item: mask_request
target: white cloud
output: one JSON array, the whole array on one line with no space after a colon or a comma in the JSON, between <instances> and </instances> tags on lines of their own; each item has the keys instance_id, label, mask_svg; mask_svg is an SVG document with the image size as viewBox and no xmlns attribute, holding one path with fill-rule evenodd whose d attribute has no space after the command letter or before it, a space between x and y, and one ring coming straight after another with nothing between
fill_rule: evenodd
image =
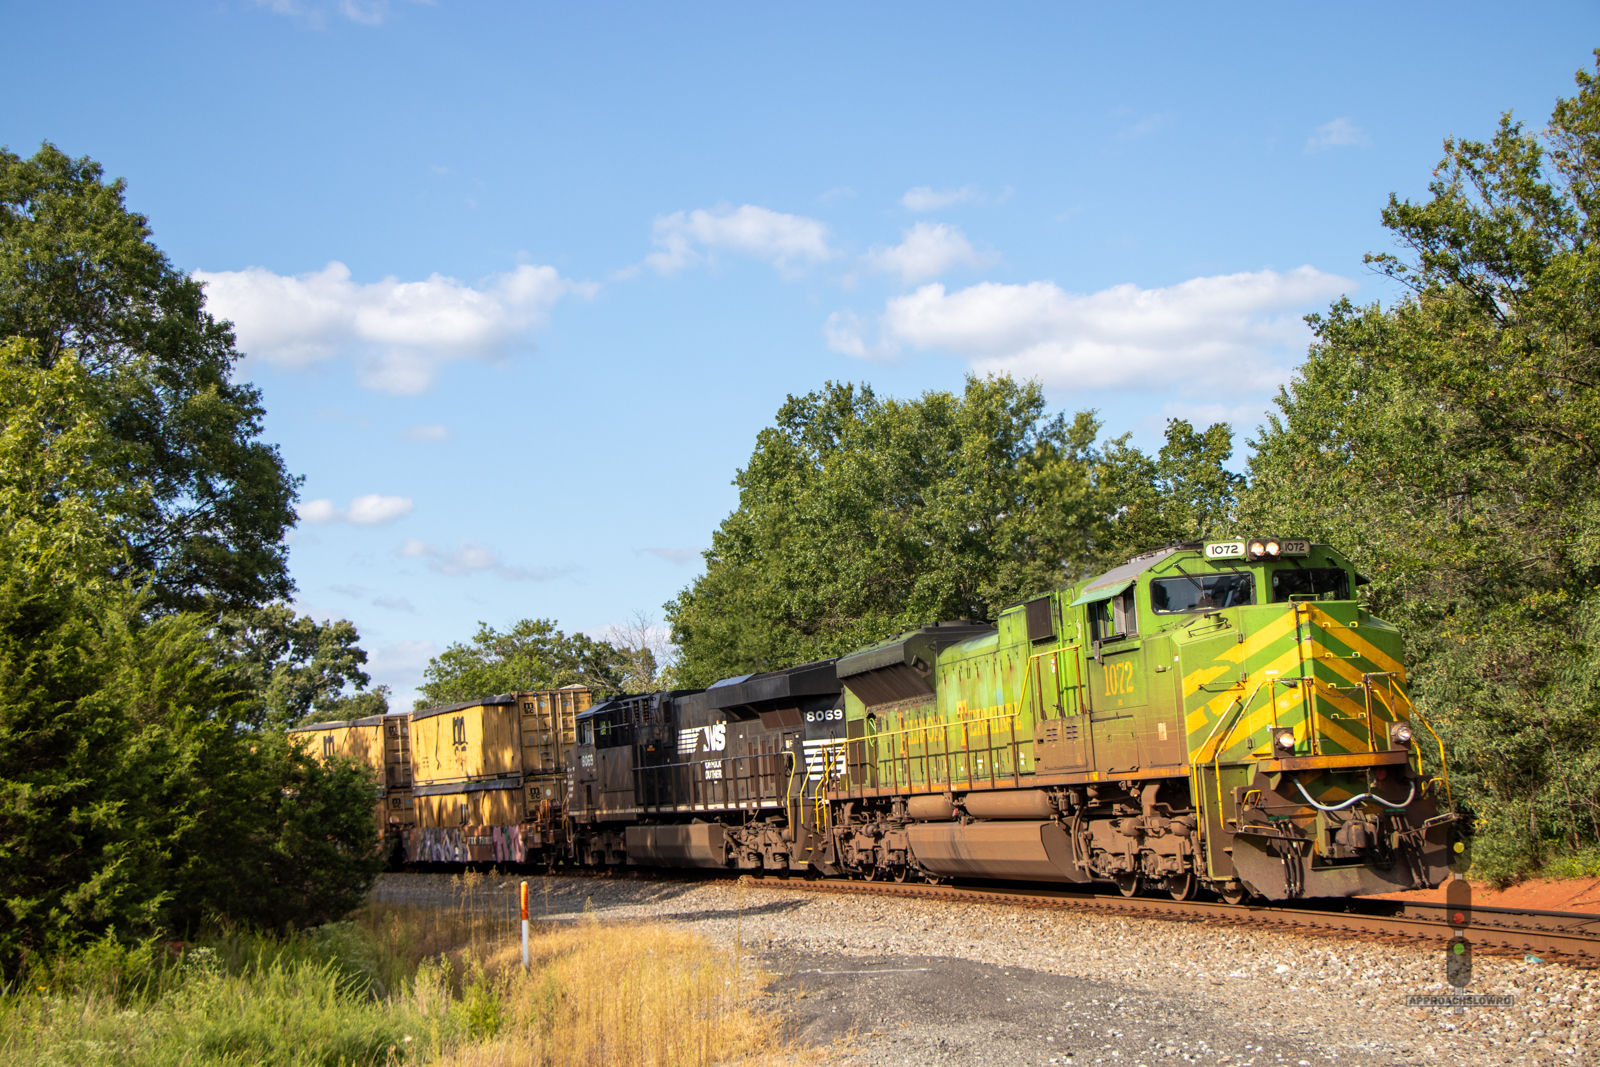
<instances>
[{"instance_id":1,"label":"white cloud","mask_svg":"<svg viewBox=\"0 0 1600 1067\"><path fill-rule=\"evenodd\" d=\"M392 597L385 595L378 595L370 598L370 603L375 606L387 609L414 613L416 609L409 600L403 597ZM361 586L352 584L329 585L330 590L344 596L361 600L369 600L369 590Z\"/></svg>"},{"instance_id":2,"label":"white cloud","mask_svg":"<svg viewBox=\"0 0 1600 1067\"><path fill-rule=\"evenodd\" d=\"M425 668L431 659L439 654L442 649L435 642L424 640L410 640L389 644L370 650L365 668L372 677L374 684L385 684L391 686L390 710L409 710L415 700L420 697L417 688L423 680Z\"/></svg>"},{"instance_id":3,"label":"white cloud","mask_svg":"<svg viewBox=\"0 0 1600 1067\"><path fill-rule=\"evenodd\" d=\"M1365 147L1370 145L1370 139L1362 129L1346 118L1338 118L1317 128L1306 143L1305 152L1312 153L1339 147Z\"/></svg>"},{"instance_id":4,"label":"white cloud","mask_svg":"<svg viewBox=\"0 0 1600 1067\"><path fill-rule=\"evenodd\" d=\"M565 295L592 296L598 287L561 278L554 267L529 265L492 277L476 288L435 273L423 281L403 282L392 276L370 284L353 283L349 268L335 260L318 272L286 277L255 266L241 271L195 272L194 277L206 285L208 311L233 322L241 349L251 357L296 370L353 350L362 355L358 370L363 385L389 394L416 395L430 388L441 366L466 359L493 360L530 346L526 334L547 321L550 308Z\"/></svg>"},{"instance_id":5,"label":"white cloud","mask_svg":"<svg viewBox=\"0 0 1600 1067\"><path fill-rule=\"evenodd\" d=\"M388 0L255 0L257 6L264 7L273 13L303 19L315 26L321 26L331 13L357 23L375 26L381 24L390 14L391 5ZM411 0L418 3L431 3L433 0Z\"/></svg>"},{"instance_id":6,"label":"white cloud","mask_svg":"<svg viewBox=\"0 0 1600 1067\"><path fill-rule=\"evenodd\" d=\"M981 194L975 187L966 186L956 189L936 190L928 186L918 186L907 191L901 198L902 205L913 211L924 212L937 210L979 198Z\"/></svg>"},{"instance_id":7,"label":"white cloud","mask_svg":"<svg viewBox=\"0 0 1600 1067\"><path fill-rule=\"evenodd\" d=\"M984 266L994 263L996 256L977 253L959 228L942 223L936 224L923 221L904 232L901 244L889 247L875 247L863 257L871 268L884 273L899 274L905 282L912 283L936 277L957 265Z\"/></svg>"},{"instance_id":8,"label":"white cloud","mask_svg":"<svg viewBox=\"0 0 1600 1067\"><path fill-rule=\"evenodd\" d=\"M528 569L511 566L505 563L495 549L463 540L457 549L450 550L409 537L396 553L403 557L427 559L429 570L448 576L464 576L486 571L503 579L541 581L553 579L569 573L572 568L542 568Z\"/></svg>"},{"instance_id":9,"label":"white cloud","mask_svg":"<svg viewBox=\"0 0 1600 1067\"><path fill-rule=\"evenodd\" d=\"M1021 285L983 283L950 293L936 282L889 301L879 323L879 341L869 344L862 321L849 311L832 314L823 328L831 349L864 358L891 356L904 349L949 351L967 358L975 371L1038 379L1047 385L1086 388L1118 387L1220 374L1238 377L1270 370L1277 358L1305 342L1309 334L1300 317L1303 310L1356 288L1352 281L1305 266L1283 273L1267 271L1197 278L1167 288L1143 289L1127 283L1087 295L1068 293L1049 281Z\"/></svg>"},{"instance_id":10,"label":"white cloud","mask_svg":"<svg viewBox=\"0 0 1600 1067\"><path fill-rule=\"evenodd\" d=\"M437 425L422 425L410 427L401 433L404 438L411 441L426 442L442 442L450 440L451 434L447 426L435 424Z\"/></svg>"},{"instance_id":11,"label":"white cloud","mask_svg":"<svg viewBox=\"0 0 1600 1067\"><path fill-rule=\"evenodd\" d=\"M335 522L347 522L358 525L383 525L410 514L414 508L412 498L368 494L353 498L348 508L337 508L330 499L320 498L297 505L300 521L310 524L323 524Z\"/></svg>"},{"instance_id":12,"label":"white cloud","mask_svg":"<svg viewBox=\"0 0 1600 1067\"><path fill-rule=\"evenodd\" d=\"M830 349L851 356L870 359L893 354L870 345L865 341L866 325L854 311L848 309L831 313L824 325L824 335Z\"/></svg>"},{"instance_id":13,"label":"white cloud","mask_svg":"<svg viewBox=\"0 0 1600 1067\"><path fill-rule=\"evenodd\" d=\"M685 547L681 548L643 548L635 551L650 554L666 561L677 564L681 564L699 558L704 549L698 547Z\"/></svg>"},{"instance_id":14,"label":"white cloud","mask_svg":"<svg viewBox=\"0 0 1600 1067\"><path fill-rule=\"evenodd\" d=\"M644 263L661 274L671 274L707 260L718 250L736 252L769 262L789 274L809 263L831 259L834 253L828 242L827 226L814 218L777 212L749 204L734 208L726 205L710 210L681 211L654 219L652 240L660 250L647 256Z\"/></svg>"}]
</instances>

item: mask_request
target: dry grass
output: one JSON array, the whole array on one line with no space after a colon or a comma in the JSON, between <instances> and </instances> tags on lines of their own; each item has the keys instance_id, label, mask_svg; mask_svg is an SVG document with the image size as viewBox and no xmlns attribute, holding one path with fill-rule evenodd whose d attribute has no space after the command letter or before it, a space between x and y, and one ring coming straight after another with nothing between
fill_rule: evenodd
<instances>
[{"instance_id":1,"label":"dry grass","mask_svg":"<svg viewBox=\"0 0 1600 1067\"><path fill-rule=\"evenodd\" d=\"M718 952L698 936L661 924L609 926L585 922L582 926L548 930L530 940L531 971L523 975L518 945L508 945L486 962L486 972L494 975L498 1019L494 1038L486 1034L440 1061L460 1067L494 1067L511 1064L556 1067L626 1063L643 1067L698 1067L749 1060L777 1050L778 1018L758 1012L753 1003L766 978L738 961L732 952Z\"/></svg>"}]
</instances>

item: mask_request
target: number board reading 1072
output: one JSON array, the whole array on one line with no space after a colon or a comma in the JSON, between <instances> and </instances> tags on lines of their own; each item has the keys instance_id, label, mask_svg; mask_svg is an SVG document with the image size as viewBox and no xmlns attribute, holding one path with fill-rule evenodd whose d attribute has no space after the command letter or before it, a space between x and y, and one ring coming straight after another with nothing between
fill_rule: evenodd
<instances>
[{"instance_id":1,"label":"number board reading 1072","mask_svg":"<svg viewBox=\"0 0 1600 1067\"><path fill-rule=\"evenodd\" d=\"M1247 549L1245 541L1208 542L1204 547L1204 557L1209 560L1232 559L1247 559ZM1285 539L1280 542L1282 548L1276 555L1284 557L1311 555L1311 542L1303 539Z\"/></svg>"}]
</instances>

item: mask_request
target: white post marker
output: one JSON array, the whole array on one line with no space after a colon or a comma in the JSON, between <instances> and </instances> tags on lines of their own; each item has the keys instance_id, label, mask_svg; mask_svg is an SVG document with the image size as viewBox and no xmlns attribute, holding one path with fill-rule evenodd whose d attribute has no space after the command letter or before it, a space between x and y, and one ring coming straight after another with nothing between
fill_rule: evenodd
<instances>
[{"instance_id":1,"label":"white post marker","mask_svg":"<svg viewBox=\"0 0 1600 1067\"><path fill-rule=\"evenodd\" d=\"M522 951L522 965L525 972L529 969L529 924L528 901L528 882L524 880L520 884L521 943Z\"/></svg>"}]
</instances>

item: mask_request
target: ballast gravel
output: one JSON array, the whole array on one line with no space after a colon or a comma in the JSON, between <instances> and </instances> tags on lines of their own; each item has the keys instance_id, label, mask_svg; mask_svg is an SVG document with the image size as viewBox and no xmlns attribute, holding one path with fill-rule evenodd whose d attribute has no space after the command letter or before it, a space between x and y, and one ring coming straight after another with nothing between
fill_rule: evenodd
<instances>
[{"instance_id":1,"label":"ballast gravel","mask_svg":"<svg viewBox=\"0 0 1600 1067\"><path fill-rule=\"evenodd\" d=\"M1408 1008L1407 996L1455 993L1444 979L1444 951L1283 932L999 905L905 899L779 888L777 882L659 881L644 878L530 876L532 917L567 922L593 912L601 921L661 920L688 925L723 945L741 944L774 976L771 1002L800 1040L837 1048L838 1062L885 1067L927 1063L1138 1067L1200 1063L1243 1067L1347 1065L1600 1065L1600 971L1518 957L1477 956L1465 993L1513 996L1510 1007ZM372 894L377 901L458 908L466 880L440 873L383 875ZM520 876L468 875L478 905L508 915Z\"/></svg>"}]
</instances>

